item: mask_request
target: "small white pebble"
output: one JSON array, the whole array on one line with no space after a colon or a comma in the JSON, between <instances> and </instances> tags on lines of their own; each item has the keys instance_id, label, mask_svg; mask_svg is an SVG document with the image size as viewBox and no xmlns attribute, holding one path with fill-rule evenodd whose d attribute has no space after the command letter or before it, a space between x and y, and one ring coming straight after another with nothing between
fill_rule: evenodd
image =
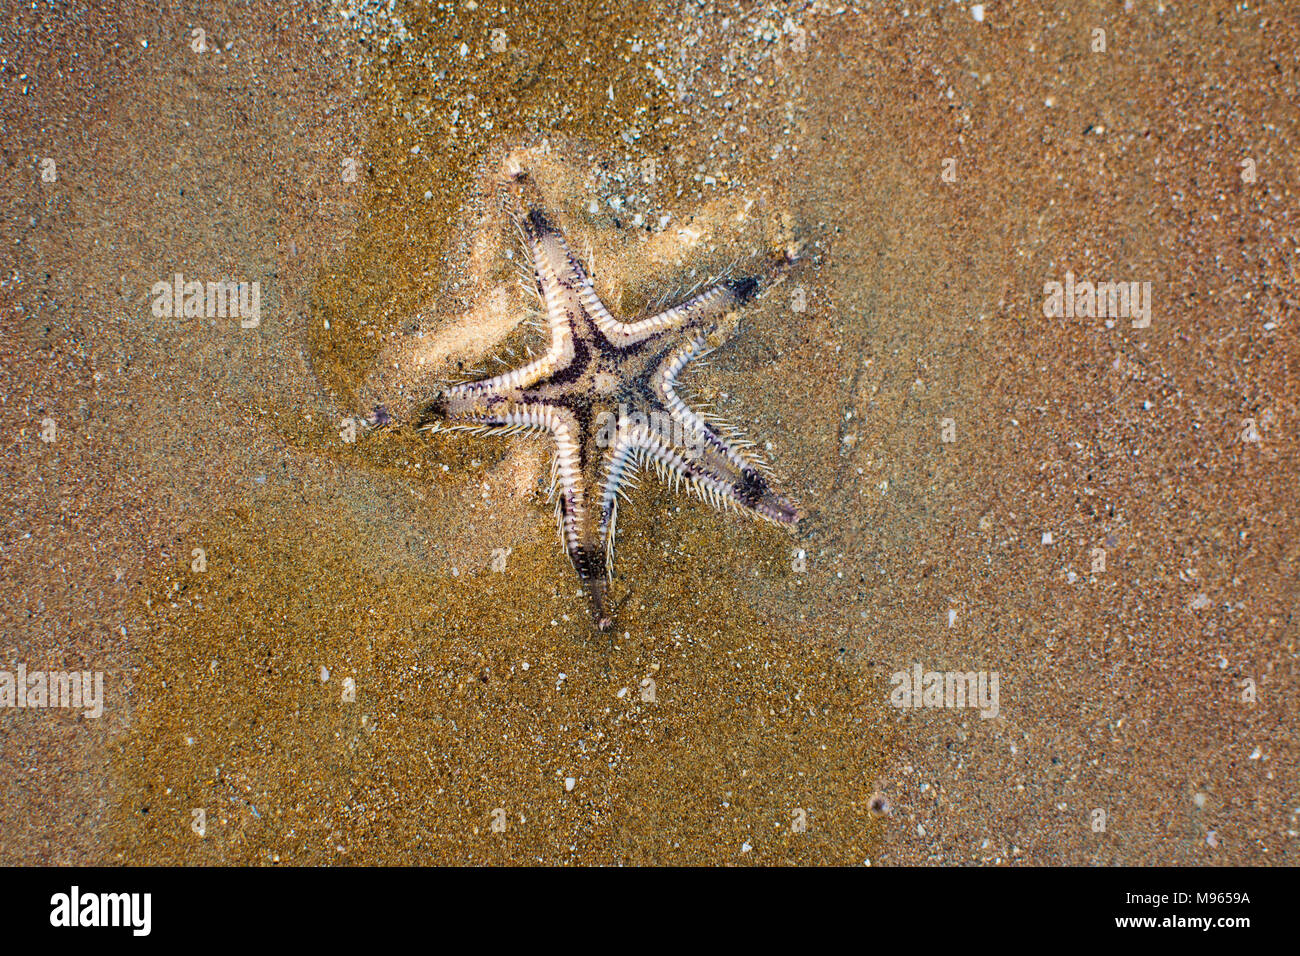
<instances>
[{"instance_id":1,"label":"small white pebble","mask_svg":"<svg viewBox=\"0 0 1300 956\"><path fill-rule=\"evenodd\" d=\"M572 792L576 785L576 779L572 777L566 777L564 782L566 791L568 792Z\"/></svg>"},{"instance_id":2,"label":"small white pebble","mask_svg":"<svg viewBox=\"0 0 1300 956\"><path fill-rule=\"evenodd\" d=\"M982 4L974 4L970 9L971 15L976 22L983 22L984 18L985 9Z\"/></svg>"},{"instance_id":3,"label":"small white pebble","mask_svg":"<svg viewBox=\"0 0 1300 956\"><path fill-rule=\"evenodd\" d=\"M322 683L328 682L330 676L330 672L326 666L322 665L320 669L320 679Z\"/></svg>"}]
</instances>

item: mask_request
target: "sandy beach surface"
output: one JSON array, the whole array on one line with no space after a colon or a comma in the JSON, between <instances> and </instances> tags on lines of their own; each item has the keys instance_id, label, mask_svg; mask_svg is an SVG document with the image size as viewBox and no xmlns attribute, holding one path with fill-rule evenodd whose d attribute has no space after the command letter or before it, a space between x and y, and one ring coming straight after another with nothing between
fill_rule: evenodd
<instances>
[{"instance_id":1,"label":"sandy beach surface","mask_svg":"<svg viewBox=\"0 0 1300 956\"><path fill-rule=\"evenodd\" d=\"M0 538L0 671L102 674L102 709L0 705L0 864L1297 864L1299 860L1297 581L1300 23L1287 3L834 3L343 2L5 5L0 23L0 115L3 125L0 412L5 441ZM803 515L794 533L715 509L648 476L620 512L614 631L596 635L546 500L551 448L544 439L352 428L380 396L510 364L542 340L499 184L506 158L522 158L610 309L630 318L778 247L800 251L785 280L742 311L740 334L690 377L691 395L745 429ZM256 316L160 314L158 286L181 281L258 283ZM980 675L981 703L898 698L928 673ZM1123 283L1135 293L1122 315L1083 306L1079 283ZM1053 314L1052 283L1079 294Z\"/></svg>"}]
</instances>

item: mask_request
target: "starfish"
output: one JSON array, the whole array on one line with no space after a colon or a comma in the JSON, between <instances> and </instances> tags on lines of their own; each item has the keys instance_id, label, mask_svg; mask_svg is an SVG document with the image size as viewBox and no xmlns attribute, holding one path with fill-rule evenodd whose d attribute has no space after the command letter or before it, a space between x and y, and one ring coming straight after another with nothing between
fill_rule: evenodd
<instances>
[{"instance_id":1,"label":"starfish","mask_svg":"<svg viewBox=\"0 0 1300 956\"><path fill-rule=\"evenodd\" d=\"M678 381L685 370L737 331L736 308L752 300L785 266L782 260L761 274L722 281L665 310L628 322L617 320L598 296L588 275L545 210L538 188L517 164L508 171L508 183L518 209L518 223L550 330L550 349L528 364L491 378L443 387L415 410L413 425L425 431L466 429L483 434L547 433L553 441L552 487L560 539L588 595L596 628L606 632L614 623L608 600L619 502L644 467L716 506L792 528L799 521L796 507L771 489L763 462L735 429L689 406L679 394ZM381 406L372 414L371 423L388 424L390 416Z\"/></svg>"}]
</instances>

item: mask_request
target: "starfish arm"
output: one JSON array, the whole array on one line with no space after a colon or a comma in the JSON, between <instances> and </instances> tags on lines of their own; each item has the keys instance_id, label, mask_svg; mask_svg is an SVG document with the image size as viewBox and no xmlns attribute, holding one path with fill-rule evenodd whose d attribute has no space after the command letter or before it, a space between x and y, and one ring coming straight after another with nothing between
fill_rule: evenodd
<instances>
[{"instance_id":1,"label":"starfish arm","mask_svg":"<svg viewBox=\"0 0 1300 956\"><path fill-rule=\"evenodd\" d=\"M758 288L758 281L750 276L717 284L668 309L646 318L627 323L617 322L606 334L615 344L623 346L633 345L666 331L688 327L702 327L716 322L754 297Z\"/></svg>"},{"instance_id":2,"label":"starfish arm","mask_svg":"<svg viewBox=\"0 0 1300 956\"><path fill-rule=\"evenodd\" d=\"M640 447L626 428L620 428L608 456L601 488L601 529L607 557L607 573L612 577L614 557L618 506L620 498L626 498L626 490L639 484L637 474L639 465Z\"/></svg>"},{"instance_id":3,"label":"starfish arm","mask_svg":"<svg viewBox=\"0 0 1300 956\"><path fill-rule=\"evenodd\" d=\"M650 380L650 387L673 419L680 424L682 431L703 446L702 455L721 459L720 465L739 474L752 470L763 470L766 466L760 459L746 450L734 435L724 435L706 417L689 406L677 392L677 379L689 363L705 355L712 350L705 335L700 332L664 354Z\"/></svg>"},{"instance_id":4,"label":"starfish arm","mask_svg":"<svg viewBox=\"0 0 1300 956\"><path fill-rule=\"evenodd\" d=\"M623 322L615 318L601 300L591 279L580 262L571 252L563 235L546 212L539 191L527 174L521 172L511 179L522 214L521 228L533 265L539 292L550 318L556 351L560 349L560 338L582 314L614 347L627 348L670 330L691 326L706 326L753 299L776 269L759 276L746 276L718 283L666 310L632 322Z\"/></svg>"},{"instance_id":5,"label":"starfish arm","mask_svg":"<svg viewBox=\"0 0 1300 956\"><path fill-rule=\"evenodd\" d=\"M629 323L614 318L597 293L591 279L579 260L572 254L563 235L547 214L536 186L522 173L512 180L523 215L521 226L532 262L542 300L551 319L553 335L560 335L559 326L567 330L580 314L586 317L613 346L623 348L633 346L663 332L689 325L706 325L752 299L760 285L758 278L746 277L717 284L660 313Z\"/></svg>"},{"instance_id":6,"label":"starfish arm","mask_svg":"<svg viewBox=\"0 0 1300 956\"><path fill-rule=\"evenodd\" d=\"M573 347L571 337L555 335L550 349L544 354L525 365L488 379L460 383L444 388L438 397L452 407L470 407L477 401L486 401L493 396L512 395L523 391L552 376L567 366L573 355Z\"/></svg>"},{"instance_id":7,"label":"starfish arm","mask_svg":"<svg viewBox=\"0 0 1300 956\"><path fill-rule=\"evenodd\" d=\"M538 188L526 174L520 173L511 180L522 215L520 226L533 266L539 291L550 319L553 337L562 333L571 335L571 327L580 313L586 315L593 324L605 334L615 333L623 325L614 318L600 299L589 276L577 258L572 254L562 233L554 224L545 209Z\"/></svg>"},{"instance_id":8,"label":"starfish arm","mask_svg":"<svg viewBox=\"0 0 1300 956\"><path fill-rule=\"evenodd\" d=\"M479 434L513 434L525 432L547 432L556 434L566 426L562 412L544 404L522 400L517 390L502 392L488 392L467 388L481 383L469 383L446 390L426 404L415 426L426 431L467 430Z\"/></svg>"},{"instance_id":9,"label":"starfish arm","mask_svg":"<svg viewBox=\"0 0 1300 956\"><path fill-rule=\"evenodd\" d=\"M605 518L598 506L593 512L590 495L596 492L595 477L595 437L583 433L575 415L566 409L556 409L557 428L553 432L557 444L553 466L556 493L556 516L561 542L586 591L598 630L606 631L613 623L607 611L606 600L610 567L604 532Z\"/></svg>"},{"instance_id":10,"label":"starfish arm","mask_svg":"<svg viewBox=\"0 0 1300 956\"><path fill-rule=\"evenodd\" d=\"M716 456L693 457L667 441L653 428L638 426L630 431L630 440L637 446L640 461L653 467L661 478L672 481L675 490L683 482L688 490L720 509L731 508L777 524L792 526L798 523L798 512L792 504L771 490L764 475L756 468L733 469L722 465Z\"/></svg>"}]
</instances>

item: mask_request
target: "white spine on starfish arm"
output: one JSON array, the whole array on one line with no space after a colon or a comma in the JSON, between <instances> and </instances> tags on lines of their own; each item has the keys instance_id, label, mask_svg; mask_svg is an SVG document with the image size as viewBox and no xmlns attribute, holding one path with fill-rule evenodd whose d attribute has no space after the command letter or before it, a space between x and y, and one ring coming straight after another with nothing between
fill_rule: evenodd
<instances>
[{"instance_id":1,"label":"white spine on starfish arm","mask_svg":"<svg viewBox=\"0 0 1300 956\"><path fill-rule=\"evenodd\" d=\"M615 556L614 552L616 540L616 531L618 502L616 498L610 508L608 520L604 535L606 546L606 578L612 582Z\"/></svg>"},{"instance_id":2,"label":"white spine on starfish arm","mask_svg":"<svg viewBox=\"0 0 1300 956\"><path fill-rule=\"evenodd\" d=\"M550 288L556 288L555 299L561 302L565 288L575 294L583 310L612 344L622 347L638 343L656 332L673 327L675 323L663 320L666 313L633 323L623 323L612 316L595 290L593 282L577 259L570 252L564 239L559 233L550 233L538 240L534 246L534 256L540 271L544 268L543 290L549 312L554 315L564 309L552 306ZM549 244L555 260L567 263L567 275L561 276L560 272L547 257L543 244Z\"/></svg>"},{"instance_id":3,"label":"white spine on starfish arm","mask_svg":"<svg viewBox=\"0 0 1300 956\"><path fill-rule=\"evenodd\" d=\"M793 508L788 506L779 509L771 502L759 501L752 504L740 500L736 490L737 482L730 476L716 474L688 461L650 429L638 427L630 431L627 440L636 450L639 465L652 465L662 480L672 481L675 490L680 482L684 482L689 490L702 500L708 501L720 510L729 508L780 525L789 526L798 521ZM764 488L765 494L785 506L784 501Z\"/></svg>"},{"instance_id":4,"label":"white spine on starfish arm","mask_svg":"<svg viewBox=\"0 0 1300 956\"><path fill-rule=\"evenodd\" d=\"M618 338L621 331L627 327L611 315L594 289L594 284L580 263L566 248L565 252L568 258L570 270L573 274L576 287L575 291L584 309L603 333L617 344L626 344ZM563 239L558 240L563 246Z\"/></svg>"},{"instance_id":5,"label":"white spine on starfish arm","mask_svg":"<svg viewBox=\"0 0 1300 956\"><path fill-rule=\"evenodd\" d=\"M661 332L681 327L690 322L719 315L736 302L736 297L726 286L718 285L703 292L674 307L636 321L625 323L611 316L595 291L591 281L582 270L580 265L573 259L572 266L579 278L577 293L584 308L610 342L619 347L634 345Z\"/></svg>"},{"instance_id":6,"label":"white spine on starfish arm","mask_svg":"<svg viewBox=\"0 0 1300 956\"><path fill-rule=\"evenodd\" d=\"M687 364L708 353L706 336L701 334L678 348L661 364L654 377L653 385L660 394L670 414L686 427L695 431L701 438L702 442L723 455L733 466L742 471L752 468L766 470L763 462L741 450L741 443L733 434L725 437L715 431L704 417L693 410L681 399L676 390L676 380Z\"/></svg>"},{"instance_id":7,"label":"white spine on starfish arm","mask_svg":"<svg viewBox=\"0 0 1300 956\"><path fill-rule=\"evenodd\" d=\"M586 513L586 503L579 461L579 445L574 436L574 427L557 413L552 413L549 429L555 437L556 447L554 465L559 481L560 497L557 503L557 516L563 545L572 560L581 547L580 529Z\"/></svg>"},{"instance_id":8,"label":"white spine on starfish arm","mask_svg":"<svg viewBox=\"0 0 1300 956\"><path fill-rule=\"evenodd\" d=\"M510 390L526 388L551 374L556 366L550 352L538 359L522 367L501 374L491 379L462 383L448 387L443 394L449 400L470 398L478 394L498 393Z\"/></svg>"},{"instance_id":9,"label":"white spine on starfish arm","mask_svg":"<svg viewBox=\"0 0 1300 956\"><path fill-rule=\"evenodd\" d=\"M451 408L446 412L447 420L425 424L420 430L430 433L449 431L468 431L474 434L510 435L528 433L554 432L556 426L553 413L544 406L520 403L510 403L506 407L489 410L483 405L474 405L464 408Z\"/></svg>"},{"instance_id":10,"label":"white spine on starfish arm","mask_svg":"<svg viewBox=\"0 0 1300 956\"><path fill-rule=\"evenodd\" d=\"M607 573L612 576L616 530L618 498L625 497L624 485L635 484L634 472L638 465L638 449L631 431L623 432L611 451L602 488L601 506L602 522L601 532L606 543L607 555Z\"/></svg>"},{"instance_id":11,"label":"white spine on starfish arm","mask_svg":"<svg viewBox=\"0 0 1300 956\"><path fill-rule=\"evenodd\" d=\"M737 302L735 295L725 285L717 285L676 306L642 320L621 325L627 333L639 339L657 332L682 326L691 321L720 315Z\"/></svg>"},{"instance_id":12,"label":"white spine on starfish arm","mask_svg":"<svg viewBox=\"0 0 1300 956\"><path fill-rule=\"evenodd\" d=\"M567 336L569 332L566 313L568 304L565 300L570 293L556 263L564 264L572 259L559 233L550 232L539 236L530 243L535 269L540 281L542 295L554 334L561 333Z\"/></svg>"},{"instance_id":13,"label":"white spine on starfish arm","mask_svg":"<svg viewBox=\"0 0 1300 956\"><path fill-rule=\"evenodd\" d=\"M567 325L564 298L573 294L584 311L613 345L625 347L638 343L658 333L681 327L690 322L718 316L737 303L737 296L729 285L718 284L669 309L630 323L621 322L611 314L595 290L594 283L581 263L571 252L563 235L545 216L534 186L523 171L513 174L521 205L531 215L536 215L546 223L546 231L536 234L536 227L521 228L542 288L542 297L554 328Z\"/></svg>"},{"instance_id":14,"label":"white spine on starfish arm","mask_svg":"<svg viewBox=\"0 0 1300 956\"><path fill-rule=\"evenodd\" d=\"M450 400L466 398L480 394L499 393L510 390L527 388L569 364L573 356L573 340L567 323L552 321L552 344L547 352L533 361L517 369L505 372L493 378L456 384L446 389L445 397Z\"/></svg>"}]
</instances>

